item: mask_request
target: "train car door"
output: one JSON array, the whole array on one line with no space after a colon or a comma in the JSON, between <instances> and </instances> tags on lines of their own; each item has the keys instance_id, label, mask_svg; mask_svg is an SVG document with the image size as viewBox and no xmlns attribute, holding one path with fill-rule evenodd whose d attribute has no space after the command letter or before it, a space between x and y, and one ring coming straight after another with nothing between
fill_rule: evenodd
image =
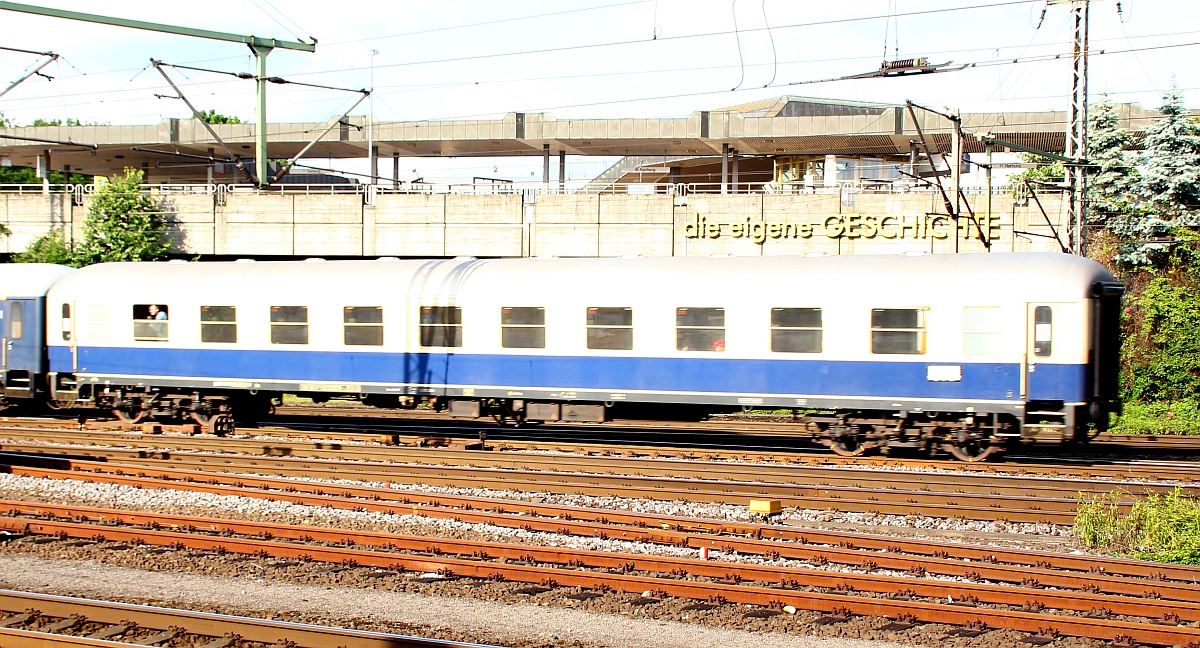
<instances>
[{"instance_id":1,"label":"train car door","mask_svg":"<svg viewBox=\"0 0 1200 648\"><path fill-rule=\"evenodd\" d=\"M32 377L42 371L41 333L37 315L37 299L4 299L1 306L3 322L2 329L3 336L0 357L6 377L6 388L10 390L32 390ZM22 395L31 397L31 393Z\"/></svg>"},{"instance_id":2,"label":"train car door","mask_svg":"<svg viewBox=\"0 0 1200 648\"><path fill-rule=\"evenodd\" d=\"M1039 364L1045 363L1049 364L1055 353L1055 326L1056 304L1028 304L1026 346L1022 386L1022 395L1026 401L1041 400L1056 400L1059 395L1059 387L1055 382L1057 378L1053 371L1038 371Z\"/></svg>"}]
</instances>

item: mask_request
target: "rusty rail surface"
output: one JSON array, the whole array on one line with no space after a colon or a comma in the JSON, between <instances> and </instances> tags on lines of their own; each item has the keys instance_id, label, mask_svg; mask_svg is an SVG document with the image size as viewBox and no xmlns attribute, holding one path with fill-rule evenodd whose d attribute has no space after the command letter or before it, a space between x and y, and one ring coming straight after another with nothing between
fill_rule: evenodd
<instances>
[{"instance_id":1,"label":"rusty rail surface","mask_svg":"<svg viewBox=\"0 0 1200 648\"><path fill-rule=\"evenodd\" d=\"M423 428L409 423L362 423L385 418L378 412L363 408L346 408L356 416L346 425L331 424L291 423L289 428L275 425L239 430L243 436L262 437L275 453L289 451L282 439L300 439L299 449L291 448L293 452L315 451L368 446L401 445L424 447L463 447L476 443L480 432L491 432L490 448L501 452L548 451L595 456L651 457L695 460L757 462L827 467L901 468L1024 476L1035 475L1081 479L1111 479L1200 481L1200 466L1193 462L1171 462L1090 458L1085 460L1021 457L1000 462L966 463L960 461L873 456L853 457L798 452L796 447L731 447L743 433L737 432L723 442L689 443L681 447L659 442L633 442L608 439L591 442L581 439L578 433L595 434L596 428L517 429L500 427L481 429L480 425L446 420L427 421L424 417L406 416L393 417L425 424ZM60 419L11 417L4 429L33 436L37 428L53 428L59 436L80 432ZM164 437L137 434L138 426L117 422L88 422L86 427L91 436L137 440L160 439ZM1200 453L1200 437L1143 437L1115 435L1137 439L1157 448L1174 443L1181 450L1189 444ZM164 429L179 432L192 428L167 425ZM323 408L303 409L329 417ZM1118 443L1106 441L1102 434L1097 444ZM352 431L334 431L332 427L344 427ZM759 423L741 424L751 430Z\"/></svg>"},{"instance_id":2,"label":"rusty rail surface","mask_svg":"<svg viewBox=\"0 0 1200 648\"><path fill-rule=\"evenodd\" d=\"M375 444L346 443L341 440L319 439L300 441L154 435L67 430L16 430L0 428L6 437L45 443L120 447L187 452L230 452L249 455L375 462L383 461L432 465L455 464L514 469L601 472L647 476L686 474L713 479L737 479L751 469L759 480L776 483L802 483L832 486L893 487L898 483L918 482L928 490L992 495L1006 490L1033 495L1056 496L1066 492L1094 493L1121 490L1168 492L1176 485L1160 483L1167 479L1200 482L1200 467L1194 463L1138 465L1131 464L1106 470L1103 481L1087 478L1081 465L1034 466L1042 470L1053 469L1045 475L1033 474L1023 465L1017 469L1025 474L996 474L996 466L987 466L989 470L952 470L962 466L980 466L958 462L923 462L944 472L932 472L858 467L853 464L820 467L774 462L753 465L707 460L693 456L684 460L663 455L627 456L499 452ZM1186 493L1200 495L1200 486L1185 486ZM32 449L19 442L3 444L21 450ZM1071 484L1063 484L1063 478L1071 478Z\"/></svg>"},{"instance_id":3,"label":"rusty rail surface","mask_svg":"<svg viewBox=\"0 0 1200 648\"><path fill-rule=\"evenodd\" d=\"M919 622L970 625L1115 640L1124 638L1143 643L1170 645L1200 641L1200 628L1178 624L1200 618L1196 585L1187 601L1039 590L1034 588L955 583L908 577L875 576L772 566L768 567L630 554L570 551L552 548L358 532L349 537L341 531L174 516L159 519L215 533L256 534L270 539L109 526L113 521L155 521L158 516L112 511L91 513L109 524L22 518L0 518L0 527L36 534L295 559L399 571L435 572L443 575L541 584L546 587L608 588L625 592L651 591L666 596L781 608L784 604L828 613L903 617ZM371 541L387 551L312 544L315 534L323 534L327 541ZM25 512L71 517L87 514L79 509L30 504ZM1087 616L1046 613L1048 608L1089 612ZM983 602L1023 607L1019 610L978 607ZM960 598L960 605L937 602L948 596ZM1112 614L1139 617L1142 621L1111 618ZM869 593L888 594L891 598L871 597ZM701 581L688 578L725 579L721 581ZM303 542L282 542L281 537Z\"/></svg>"},{"instance_id":4,"label":"rusty rail surface","mask_svg":"<svg viewBox=\"0 0 1200 648\"><path fill-rule=\"evenodd\" d=\"M145 488L166 488L400 515L407 514L555 533L696 547L720 548L753 555L778 555L785 558L825 561L852 566L874 561L880 568L958 576L975 572L990 580L1013 582L1041 578L1069 589L1079 578L1062 579L1063 572L1197 582L1200 578L1200 567L1171 565L1132 560L937 542L744 522L692 518L448 494L435 494L315 483L178 470L152 470L129 466L75 463L73 472L13 465L6 468L11 474L117 484ZM1105 592L1102 579L1086 584Z\"/></svg>"},{"instance_id":5,"label":"rusty rail surface","mask_svg":"<svg viewBox=\"0 0 1200 648\"><path fill-rule=\"evenodd\" d=\"M903 490L893 483L886 487L832 486L750 481L759 476L746 466L741 480L561 472L454 465L349 462L321 459L303 459L101 448L69 448L33 445L2 444L8 462L18 461L12 451L55 458L65 453L72 457L136 464L147 467L176 467L220 471L331 479L357 479L366 481L603 496L724 503L743 502L753 498L779 499L784 506L811 509L829 509L905 516L916 514L938 517L1070 525L1073 521L1077 505L1075 490L1064 489L1058 497L1029 496L1022 493L970 494L921 490L920 481Z\"/></svg>"},{"instance_id":6,"label":"rusty rail surface","mask_svg":"<svg viewBox=\"0 0 1200 648\"><path fill-rule=\"evenodd\" d=\"M60 645L97 646L132 646L139 630L158 631L159 643L177 635L189 635L212 638L205 646L231 646L238 640L302 647L389 648L480 647L480 645L372 632L192 611L7 590L0 590L0 613L8 613L0 624L0 644L6 647ZM91 624L108 626L85 637L63 634ZM136 638L139 645L147 645L148 635ZM27 625L31 628L19 629L15 625ZM176 631L170 638L164 635Z\"/></svg>"}]
</instances>

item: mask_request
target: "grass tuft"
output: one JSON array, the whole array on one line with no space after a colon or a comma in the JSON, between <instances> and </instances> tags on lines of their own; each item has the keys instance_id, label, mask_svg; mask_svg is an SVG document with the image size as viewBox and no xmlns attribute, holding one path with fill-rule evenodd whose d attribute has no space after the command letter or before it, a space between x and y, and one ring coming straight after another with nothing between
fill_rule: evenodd
<instances>
[{"instance_id":1,"label":"grass tuft","mask_svg":"<svg viewBox=\"0 0 1200 648\"><path fill-rule=\"evenodd\" d=\"M1181 564L1200 565L1200 501L1183 495L1179 487L1170 492L1161 494L1148 494L1144 500L1137 500L1127 512L1122 510L1120 493L1109 493L1090 498L1081 495L1074 528L1075 535L1080 544L1090 549L1145 560Z\"/></svg>"}]
</instances>

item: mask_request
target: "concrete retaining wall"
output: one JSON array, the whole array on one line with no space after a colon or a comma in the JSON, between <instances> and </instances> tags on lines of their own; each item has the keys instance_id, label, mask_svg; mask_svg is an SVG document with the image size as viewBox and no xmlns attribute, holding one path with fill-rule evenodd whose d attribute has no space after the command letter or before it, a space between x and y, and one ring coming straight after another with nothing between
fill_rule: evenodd
<instances>
[{"instance_id":1,"label":"concrete retaining wall","mask_svg":"<svg viewBox=\"0 0 1200 648\"><path fill-rule=\"evenodd\" d=\"M976 220L964 215L955 228L938 194L694 194L690 195L556 194L526 195L380 194L368 205L361 194L256 194L165 193L160 196L169 225L168 234L177 252L190 255L316 257L394 256L421 257L619 256L623 255L666 256L729 254L744 256L819 253L840 254L923 252L985 252L980 229L994 251L1059 251L1053 232L1063 233L1068 209L1063 195L1040 196L1045 217L1035 201L1016 203L1010 195L992 195L989 214L988 196L971 195L968 201ZM21 252L34 238L54 228L79 241L89 201L74 206L69 195L0 194L0 219L14 234L0 238L0 252Z\"/></svg>"}]
</instances>

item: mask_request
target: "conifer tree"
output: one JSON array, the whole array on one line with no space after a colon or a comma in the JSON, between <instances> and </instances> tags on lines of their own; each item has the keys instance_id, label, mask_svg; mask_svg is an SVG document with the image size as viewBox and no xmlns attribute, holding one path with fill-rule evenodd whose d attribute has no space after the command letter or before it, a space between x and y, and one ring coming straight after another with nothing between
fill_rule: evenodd
<instances>
[{"instance_id":1,"label":"conifer tree","mask_svg":"<svg viewBox=\"0 0 1200 648\"><path fill-rule=\"evenodd\" d=\"M1140 192L1150 208L1164 221L1179 225L1197 225L1200 214L1200 124L1191 118L1178 88L1173 86L1166 94L1160 111L1163 115L1147 132L1143 170L1141 175Z\"/></svg>"},{"instance_id":2,"label":"conifer tree","mask_svg":"<svg viewBox=\"0 0 1200 648\"><path fill-rule=\"evenodd\" d=\"M1101 101L1094 105L1094 110L1089 116L1089 132L1088 136L1089 160L1092 165L1088 179L1089 222L1111 228L1121 227L1135 208L1136 196L1134 195L1139 175L1132 149L1134 142L1132 135L1120 125L1120 117L1114 105L1105 94Z\"/></svg>"}]
</instances>

